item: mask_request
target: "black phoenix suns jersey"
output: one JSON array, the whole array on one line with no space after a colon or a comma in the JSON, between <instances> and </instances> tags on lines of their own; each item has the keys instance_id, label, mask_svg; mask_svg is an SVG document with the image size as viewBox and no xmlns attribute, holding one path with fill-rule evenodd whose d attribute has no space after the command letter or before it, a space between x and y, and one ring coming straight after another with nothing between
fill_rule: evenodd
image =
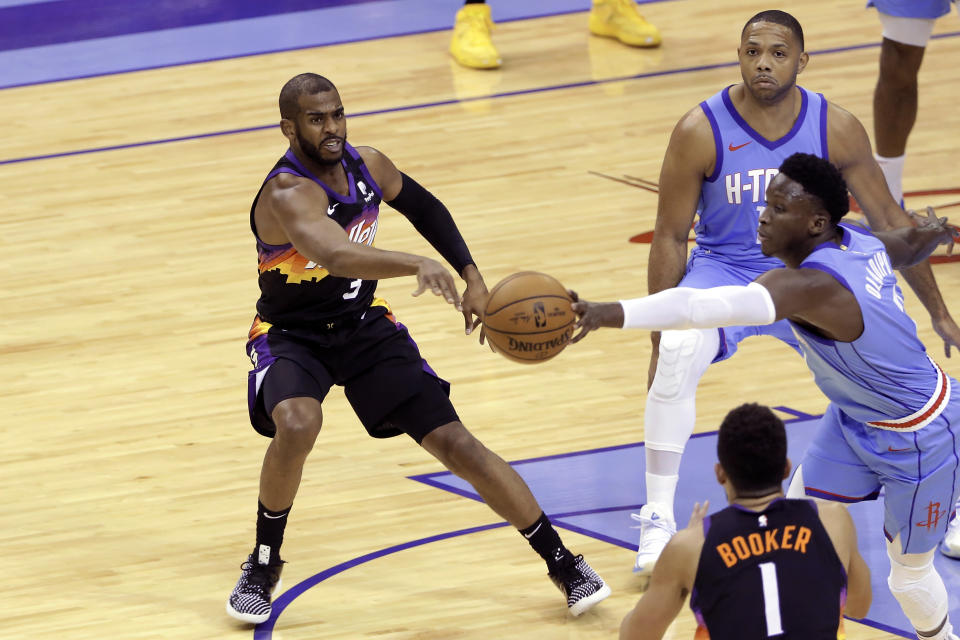
<instances>
[{"instance_id":1,"label":"black phoenix suns jersey","mask_svg":"<svg viewBox=\"0 0 960 640\"><path fill-rule=\"evenodd\" d=\"M343 278L330 275L324 267L299 254L292 244L272 245L263 242L257 234L254 216L256 206L263 189L262 185L251 207L250 218L258 249L260 297L256 305L259 318L269 323L284 326L321 326L324 321L361 314L373 304L377 281ZM344 229L352 242L373 246L378 225L379 207L383 195L357 151L345 142L342 162L346 173L350 191L346 196L339 194L309 172L289 149L264 179L264 185L279 173L288 173L312 180L324 189L329 199L327 215Z\"/></svg>"},{"instance_id":2,"label":"black phoenix suns jersey","mask_svg":"<svg viewBox=\"0 0 960 640\"><path fill-rule=\"evenodd\" d=\"M847 574L818 516L815 504L808 500L777 499L760 513L732 505L706 518L703 523L705 537L690 602L699 624L697 639L734 640L775 638L785 640L836 640L846 594Z\"/></svg>"}]
</instances>

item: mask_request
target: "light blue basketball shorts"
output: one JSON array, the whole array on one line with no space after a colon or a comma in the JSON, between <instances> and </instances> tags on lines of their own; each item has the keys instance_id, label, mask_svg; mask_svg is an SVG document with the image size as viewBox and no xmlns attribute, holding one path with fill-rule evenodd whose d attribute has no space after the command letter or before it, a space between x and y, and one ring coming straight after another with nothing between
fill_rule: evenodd
<instances>
[{"instance_id":1,"label":"light blue basketball shorts","mask_svg":"<svg viewBox=\"0 0 960 640\"><path fill-rule=\"evenodd\" d=\"M747 285L770 269L753 267L749 265L734 265L721 259L704 249L697 247L692 251L688 261L685 274L678 286L699 289L704 289L718 286L739 285ZM780 339L800 353L798 342L786 320L781 320L769 325L757 326L733 326L720 329L720 350L712 362L717 362L727 359L735 353L740 342L750 336L767 335Z\"/></svg>"},{"instance_id":2,"label":"light blue basketball shorts","mask_svg":"<svg viewBox=\"0 0 960 640\"><path fill-rule=\"evenodd\" d=\"M954 505L960 492L960 387L952 380L953 396L938 417L917 431L901 432L872 427L853 419L831 403L818 425L816 434L801 462L805 491L808 496L849 503L876 499L882 487L884 494L884 534L891 542L899 534L903 553L924 553L938 546L954 513Z\"/></svg>"}]
</instances>

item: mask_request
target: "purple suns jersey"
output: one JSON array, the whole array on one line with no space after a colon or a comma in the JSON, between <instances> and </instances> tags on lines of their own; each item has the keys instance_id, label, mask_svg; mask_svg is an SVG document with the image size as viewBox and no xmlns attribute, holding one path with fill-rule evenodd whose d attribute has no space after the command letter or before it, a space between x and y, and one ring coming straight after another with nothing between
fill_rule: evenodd
<instances>
[{"instance_id":1,"label":"purple suns jersey","mask_svg":"<svg viewBox=\"0 0 960 640\"><path fill-rule=\"evenodd\" d=\"M703 520L704 541L689 602L699 626L695 639L740 640L751 638L777 638L783 640L836 640L846 596L847 574L828 534L820 520L816 505L810 500L776 499L762 511L756 512L733 504Z\"/></svg>"},{"instance_id":2,"label":"purple suns jersey","mask_svg":"<svg viewBox=\"0 0 960 640\"><path fill-rule=\"evenodd\" d=\"M257 312L261 319L272 324L306 326L339 317L362 314L373 302L377 281L354 279L331 276L324 267L299 254L292 244L270 245L262 242L255 228L254 212L262 190L262 185L251 207L250 219L258 250L260 298L257 303ZM358 152L344 142L343 166L346 172L350 191L347 196L339 194L310 173L289 149L264 180L264 185L278 174L287 173L313 180L324 189L329 200L327 215L344 229L351 241L372 246L378 226L379 205L383 195L370 174Z\"/></svg>"},{"instance_id":3,"label":"purple suns jersey","mask_svg":"<svg viewBox=\"0 0 960 640\"><path fill-rule=\"evenodd\" d=\"M899 288L883 243L870 232L858 226L841 223L842 245L829 242L820 245L801 263L800 268L818 269L831 275L854 295L861 310L864 328L862 334L851 343L826 339L791 321L791 325L799 341L806 363L813 373L817 385L841 411L855 420L873 427L903 432L918 430L936 418L950 401L951 379L930 359L917 336L916 325L904 310L903 296Z\"/></svg>"},{"instance_id":4,"label":"purple suns jersey","mask_svg":"<svg viewBox=\"0 0 960 640\"><path fill-rule=\"evenodd\" d=\"M720 259L758 269L784 266L780 260L762 255L757 237L758 219L766 204L765 191L784 159L796 152L804 152L828 159L826 130L827 102L823 96L798 87L801 93L801 107L795 123L788 133L776 141L767 140L752 128L735 109L727 87L700 104L712 128L716 153L715 169L702 185L695 230L697 245Z\"/></svg>"}]
</instances>

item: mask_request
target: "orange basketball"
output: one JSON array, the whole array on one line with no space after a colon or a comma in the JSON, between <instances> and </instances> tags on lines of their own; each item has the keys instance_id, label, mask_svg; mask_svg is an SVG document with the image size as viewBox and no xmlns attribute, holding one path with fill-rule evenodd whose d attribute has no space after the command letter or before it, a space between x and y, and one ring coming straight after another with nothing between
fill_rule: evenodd
<instances>
[{"instance_id":1,"label":"orange basketball","mask_svg":"<svg viewBox=\"0 0 960 640\"><path fill-rule=\"evenodd\" d=\"M492 289L484 311L483 324L486 338L496 351L511 360L524 363L537 363L550 359L562 351L569 342L574 332L575 315L571 307L572 300L563 285L552 277L542 273L528 271L516 273L505 278Z\"/></svg>"}]
</instances>

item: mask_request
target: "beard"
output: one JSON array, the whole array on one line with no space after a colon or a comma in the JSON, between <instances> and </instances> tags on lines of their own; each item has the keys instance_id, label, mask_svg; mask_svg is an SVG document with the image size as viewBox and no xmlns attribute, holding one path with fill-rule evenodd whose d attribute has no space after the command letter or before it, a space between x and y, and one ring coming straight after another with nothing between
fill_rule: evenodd
<instances>
[{"instance_id":1,"label":"beard","mask_svg":"<svg viewBox=\"0 0 960 640\"><path fill-rule=\"evenodd\" d=\"M772 91L768 89L766 93L760 94L744 77L744 84L747 89L753 96L756 100L770 104L777 103L784 99L792 90L796 86L796 82L798 75L798 70L795 70L790 79L785 83L778 86Z\"/></svg>"},{"instance_id":2,"label":"beard","mask_svg":"<svg viewBox=\"0 0 960 640\"><path fill-rule=\"evenodd\" d=\"M331 138L326 138L318 145L314 145L304 138L298 128L296 133L298 144L302 152L308 157L319 164L327 166L332 166L337 164L342 160L344 148L343 145L339 154L335 157L323 155L322 144ZM341 139L345 145L346 140L346 135Z\"/></svg>"}]
</instances>

